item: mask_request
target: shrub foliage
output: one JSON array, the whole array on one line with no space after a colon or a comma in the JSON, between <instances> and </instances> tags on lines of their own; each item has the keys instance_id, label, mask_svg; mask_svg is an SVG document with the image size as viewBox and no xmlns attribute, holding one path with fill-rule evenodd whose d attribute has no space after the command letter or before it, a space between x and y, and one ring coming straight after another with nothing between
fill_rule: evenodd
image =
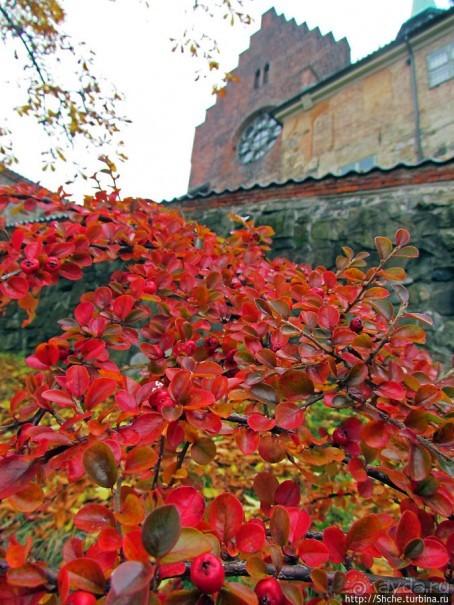
<instances>
[{"instance_id":1,"label":"shrub foliage","mask_svg":"<svg viewBox=\"0 0 454 605\"><path fill-rule=\"evenodd\" d=\"M14 203L49 214L64 211L65 218L15 226L0 242L1 307L17 303L33 321L40 291L61 279L81 280L85 266L123 260L123 269L114 271L107 285L83 295L72 316L61 321L61 333L38 346L26 362L33 370L3 416L0 468L1 515L15 531L6 532L0 562L0 600L15 603L121 604L195 603L296 605L341 600L343 595L386 591L451 592L454 538L452 461L450 455L454 441L451 399L453 374L444 374L423 347L428 316L409 312L402 260L418 256L407 231L399 228L394 238L376 237L377 264L368 267L366 255L344 247L333 270L266 257L273 230L234 216L238 228L226 239L166 208L142 199L120 199L118 192L96 194L79 207L45 191L26 187L0 189L0 207ZM39 519L44 532L62 533L60 564L52 568L34 548L40 529L19 538L18 520ZM129 366L119 365L117 352L131 352Z\"/></svg>"}]
</instances>

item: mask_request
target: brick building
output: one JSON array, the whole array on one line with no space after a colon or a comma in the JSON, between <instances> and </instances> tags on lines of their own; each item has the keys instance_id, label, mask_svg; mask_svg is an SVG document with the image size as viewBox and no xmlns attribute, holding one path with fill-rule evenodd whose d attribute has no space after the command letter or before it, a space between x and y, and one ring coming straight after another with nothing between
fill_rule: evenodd
<instances>
[{"instance_id":1,"label":"brick building","mask_svg":"<svg viewBox=\"0 0 454 605\"><path fill-rule=\"evenodd\" d=\"M431 0L414 0L412 17L405 23L394 41L360 61L351 64L348 42L344 39L336 42L331 34L321 35L318 29L309 30L306 24L299 25L280 16L272 9L263 15L260 30L251 37L250 48L240 55L238 66L232 73L239 81L228 83L225 96L218 96L216 104L207 110L205 122L197 128L194 141L189 193L229 189L311 176L321 177L329 173L341 175L351 170L366 171L375 166L390 167L402 162L416 164L426 159L445 159L452 156L454 147L454 9L440 11Z\"/></svg>"}]
</instances>

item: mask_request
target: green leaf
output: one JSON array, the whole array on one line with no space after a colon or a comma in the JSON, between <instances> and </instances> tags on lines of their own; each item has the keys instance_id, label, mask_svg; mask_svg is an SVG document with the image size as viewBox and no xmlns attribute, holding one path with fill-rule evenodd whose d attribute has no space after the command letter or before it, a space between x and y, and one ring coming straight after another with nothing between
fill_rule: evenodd
<instances>
[{"instance_id":1,"label":"green leaf","mask_svg":"<svg viewBox=\"0 0 454 605\"><path fill-rule=\"evenodd\" d=\"M285 301L281 300L276 300L272 299L268 301L269 308L270 306L273 311L275 316L280 316L286 320L290 317L290 307Z\"/></svg>"},{"instance_id":2,"label":"green leaf","mask_svg":"<svg viewBox=\"0 0 454 605\"><path fill-rule=\"evenodd\" d=\"M454 478L454 461L452 460L448 460L440 456L439 455L438 460L438 461L441 467L449 476Z\"/></svg>"},{"instance_id":3,"label":"green leaf","mask_svg":"<svg viewBox=\"0 0 454 605\"><path fill-rule=\"evenodd\" d=\"M117 477L117 465L113 454L109 446L103 442L98 442L87 448L83 455L83 465L87 473L94 482L103 487L108 488L112 488L116 481Z\"/></svg>"},{"instance_id":4,"label":"green leaf","mask_svg":"<svg viewBox=\"0 0 454 605\"><path fill-rule=\"evenodd\" d=\"M413 246L405 246L399 250L395 256L397 257L406 258L416 258L419 256L419 252L417 248Z\"/></svg>"},{"instance_id":5,"label":"green leaf","mask_svg":"<svg viewBox=\"0 0 454 605\"><path fill-rule=\"evenodd\" d=\"M151 555L157 559L161 559L170 552L177 542L180 536L181 530L181 524L180 515L176 506L172 504L162 506L157 508L149 514L144 523L142 531L142 540L145 550Z\"/></svg>"},{"instance_id":6,"label":"green leaf","mask_svg":"<svg viewBox=\"0 0 454 605\"><path fill-rule=\"evenodd\" d=\"M190 560L204 553L211 551L212 547L211 543L201 532L194 528L190 527L186 527L181 530L180 535L176 543L169 553L162 558L162 563L176 563L181 561Z\"/></svg>"},{"instance_id":7,"label":"green leaf","mask_svg":"<svg viewBox=\"0 0 454 605\"><path fill-rule=\"evenodd\" d=\"M392 252L393 246L392 242L388 238L379 236L375 238L375 245L379 255L380 259L382 260L388 257L391 252Z\"/></svg>"},{"instance_id":8,"label":"green leaf","mask_svg":"<svg viewBox=\"0 0 454 605\"><path fill-rule=\"evenodd\" d=\"M412 540L406 545L403 553L406 558L413 559L420 556L424 549L424 544L423 539L417 538Z\"/></svg>"},{"instance_id":9,"label":"green leaf","mask_svg":"<svg viewBox=\"0 0 454 605\"><path fill-rule=\"evenodd\" d=\"M313 382L305 372L301 370L289 370L279 377L279 388L285 398L291 401L299 400L314 393L314 386Z\"/></svg>"},{"instance_id":10,"label":"green leaf","mask_svg":"<svg viewBox=\"0 0 454 605\"><path fill-rule=\"evenodd\" d=\"M267 315L272 315L272 311L270 306L269 305L265 300L261 299L255 299L255 304L259 310L263 313Z\"/></svg>"},{"instance_id":11,"label":"green leaf","mask_svg":"<svg viewBox=\"0 0 454 605\"><path fill-rule=\"evenodd\" d=\"M269 404L278 404L279 400L277 393L273 387L264 383L259 383L251 386L250 391L253 397L262 402Z\"/></svg>"}]
</instances>

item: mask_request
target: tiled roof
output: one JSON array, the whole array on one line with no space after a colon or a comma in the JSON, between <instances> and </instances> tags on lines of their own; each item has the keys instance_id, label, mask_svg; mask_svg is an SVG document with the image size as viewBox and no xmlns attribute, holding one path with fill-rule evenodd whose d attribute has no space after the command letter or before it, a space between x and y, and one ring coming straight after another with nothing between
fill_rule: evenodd
<instances>
[{"instance_id":1,"label":"tiled roof","mask_svg":"<svg viewBox=\"0 0 454 605\"><path fill-rule=\"evenodd\" d=\"M233 189L227 188L221 191L212 190L190 194L189 193L170 200L166 200L166 202L179 202L185 200L191 200L200 199L245 191L260 190L284 187L290 184L300 184L312 182L322 182L323 180L330 179L340 180L353 175L361 176L376 172L389 173L402 168L406 169L415 170L423 167L447 165L454 162L454 156L447 159L441 160L433 158L424 160L421 162L412 164L401 162L389 167L382 167L376 166L366 171L361 171L353 170L341 175L330 172L319 177L315 176L307 176L299 179L293 178L280 182L274 181L264 184L258 183L248 186L243 186Z\"/></svg>"},{"instance_id":2,"label":"tiled roof","mask_svg":"<svg viewBox=\"0 0 454 605\"><path fill-rule=\"evenodd\" d=\"M12 185L20 182L25 183L30 185L37 184L9 168L4 166L0 166L0 185Z\"/></svg>"}]
</instances>

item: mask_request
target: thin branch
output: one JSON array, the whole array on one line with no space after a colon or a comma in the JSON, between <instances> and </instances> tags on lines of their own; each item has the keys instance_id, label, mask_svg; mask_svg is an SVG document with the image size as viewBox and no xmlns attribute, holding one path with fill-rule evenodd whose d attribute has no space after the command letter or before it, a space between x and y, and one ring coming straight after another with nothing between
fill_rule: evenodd
<instances>
[{"instance_id":1,"label":"thin branch","mask_svg":"<svg viewBox=\"0 0 454 605\"><path fill-rule=\"evenodd\" d=\"M185 441L181 451L179 453L177 458L177 462L175 470L175 472L179 470L182 467L184 460L185 457L190 445L190 441ZM175 477L173 477L169 483L168 486L169 488L173 486L175 482Z\"/></svg>"},{"instance_id":2,"label":"thin branch","mask_svg":"<svg viewBox=\"0 0 454 605\"><path fill-rule=\"evenodd\" d=\"M152 489L154 490L157 486L159 478L159 474L163 456L164 454L165 439L164 436L161 436L160 443L158 458L157 462L156 462L153 480Z\"/></svg>"},{"instance_id":3,"label":"thin branch","mask_svg":"<svg viewBox=\"0 0 454 605\"><path fill-rule=\"evenodd\" d=\"M452 463L453 459L449 456L443 452L438 449L437 446L425 438L419 435L415 435L416 440L430 451L437 457L443 460L448 463ZM364 407L371 409L379 415L381 419L397 427L401 430L407 429L406 425L392 418L385 412L377 408L370 403L363 403ZM369 386L377 386L370 383Z\"/></svg>"},{"instance_id":4,"label":"thin branch","mask_svg":"<svg viewBox=\"0 0 454 605\"><path fill-rule=\"evenodd\" d=\"M419 594L433 594L450 595L454 594L454 584L450 582L434 581L410 577L394 577L378 575L370 573L362 574L374 585L379 594L386 594L398 588L404 587L414 591ZM312 582L311 573L313 568L303 565L284 565L278 573L273 565L267 563L266 568L267 574L277 577L281 580L294 581ZM227 577L236 576L249 576L246 567L246 562L233 561L223 563L224 570ZM48 582L49 587L52 592L56 592L58 572L47 568L41 568ZM191 564L186 562L184 572L170 577L176 578L189 577ZM10 567L5 559L0 559L0 572L6 573ZM335 572L327 572L328 584L332 586L335 576ZM111 585L107 581L107 588ZM364 586L365 592L368 587Z\"/></svg>"},{"instance_id":5,"label":"thin branch","mask_svg":"<svg viewBox=\"0 0 454 605\"><path fill-rule=\"evenodd\" d=\"M423 580L418 578L396 577L383 576L370 573L364 573L364 576L384 594L398 588L405 587L415 591L419 594L437 593L445 595L450 594L454 594L454 584L446 582ZM266 570L267 574L275 576L282 580L293 581L304 581L312 583L311 573L313 568L302 565L284 565L278 575L274 566L270 564L266 564ZM223 565L226 576L249 576L246 567L246 562L225 562ZM175 577L185 577L189 576L190 570L190 564L186 564L186 568L184 573ZM335 576L335 572L327 572L328 582L331 586Z\"/></svg>"},{"instance_id":6,"label":"thin branch","mask_svg":"<svg viewBox=\"0 0 454 605\"><path fill-rule=\"evenodd\" d=\"M3 282L9 279L9 278L19 274L20 272L21 274L21 269L18 269L14 271L7 274L3 275L0 277L0 281Z\"/></svg>"},{"instance_id":7,"label":"thin branch","mask_svg":"<svg viewBox=\"0 0 454 605\"><path fill-rule=\"evenodd\" d=\"M35 50L33 42L29 35L18 25L12 20L10 16L4 8L0 5L0 11L3 16L8 24L14 31L21 41L25 48L42 84L47 85L47 82L43 75L41 68L37 62L35 54Z\"/></svg>"}]
</instances>

